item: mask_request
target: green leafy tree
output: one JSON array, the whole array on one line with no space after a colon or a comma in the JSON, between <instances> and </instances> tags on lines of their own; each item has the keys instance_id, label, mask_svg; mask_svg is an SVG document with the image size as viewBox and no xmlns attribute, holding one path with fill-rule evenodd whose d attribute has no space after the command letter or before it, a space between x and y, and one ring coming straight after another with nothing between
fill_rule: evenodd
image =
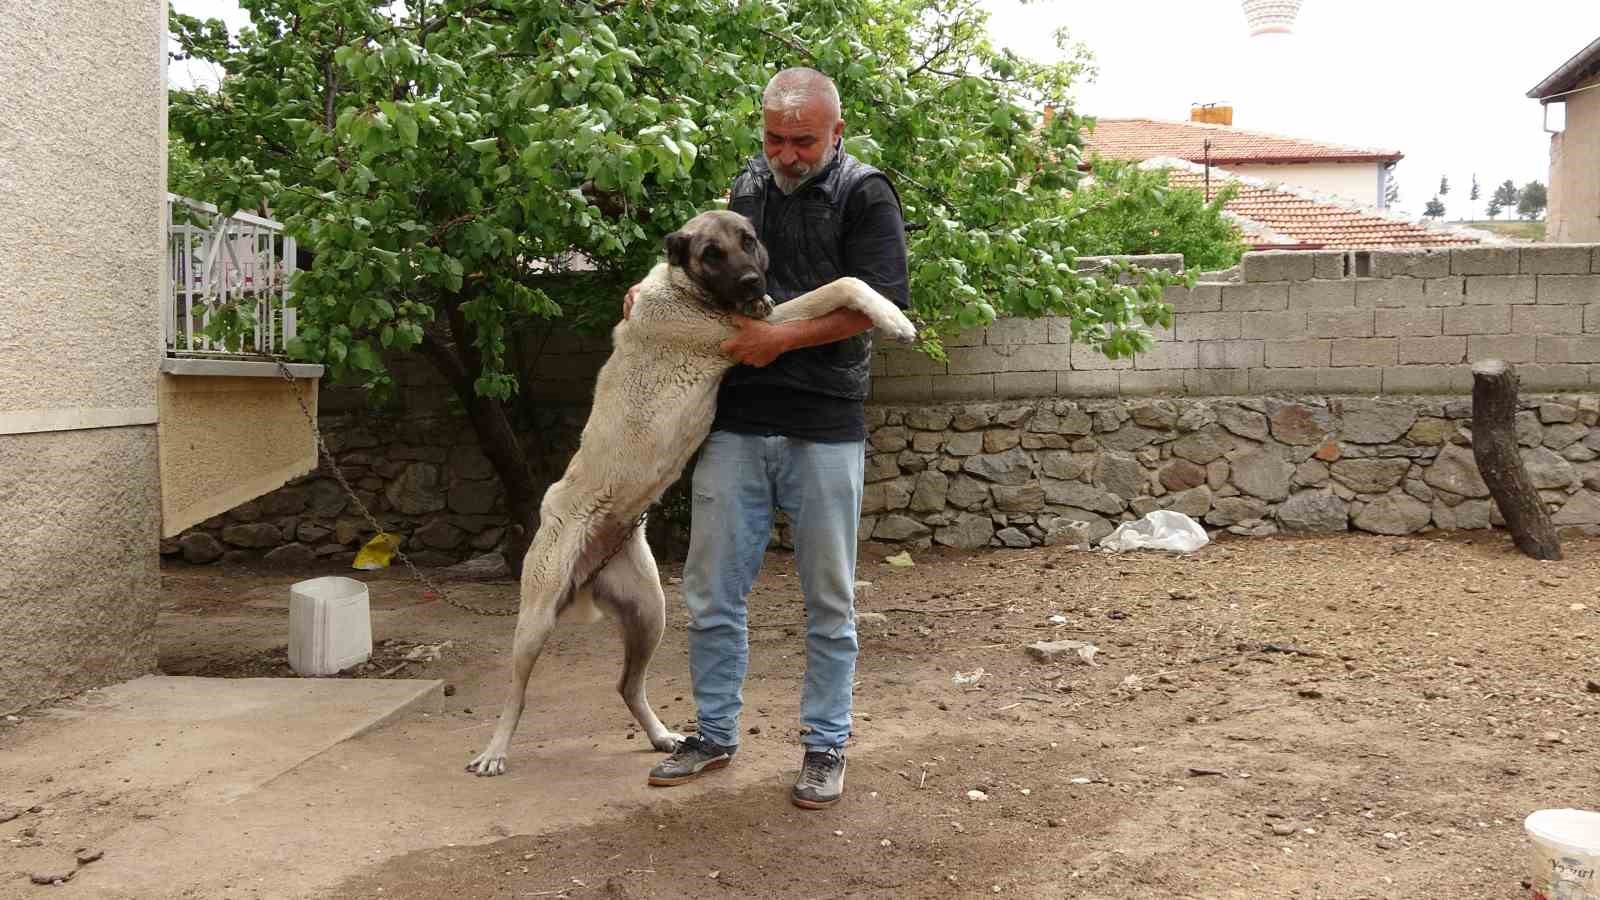
<instances>
[{"instance_id":1,"label":"green leafy tree","mask_svg":"<svg viewBox=\"0 0 1600 900\"><path fill-rule=\"evenodd\" d=\"M1058 35L1065 60L1039 65L988 44L983 13L967 0L627 0L556 2L545 0L241 0L253 25L231 39L219 23L173 14L170 22L179 52L213 63L226 74L218 90L173 93L169 121L204 170L202 196L225 208L270 208L315 260L293 283L302 325L292 354L328 364L337 379L363 379L378 394L390 386L386 357L420 352L450 383L504 486L510 513L532 533L539 495L511 413L538 402L529 367L517 359L522 335L559 317L577 328L603 329L616 321L622 290L658 259L661 238L697 212L718 204L748 156L758 150L760 88L782 66L811 65L836 77L843 98L848 150L889 172L903 199L909 227L913 308L929 354L942 355L941 338L1005 314L1066 316L1076 339L1117 358L1149 347L1148 326L1171 323L1161 292L1175 276L1111 266L1082 278L1073 269L1079 231L1105 201L1076 191L1085 121L1067 102L1088 58ZM1048 101L1057 112L1045 126L1037 111Z\"/></svg>"},{"instance_id":2,"label":"green leafy tree","mask_svg":"<svg viewBox=\"0 0 1600 900\"><path fill-rule=\"evenodd\" d=\"M1546 186L1537 180L1528 183L1520 190L1516 208L1519 216L1525 219L1535 219L1542 215L1548 204L1548 199Z\"/></svg>"},{"instance_id":3,"label":"green leafy tree","mask_svg":"<svg viewBox=\"0 0 1600 900\"><path fill-rule=\"evenodd\" d=\"M1447 176L1441 176L1441 179L1437 193L1437 196L1442 197L1448 195L1450 188Z\"/></svg>"},{"instance_id":4,"label":"green leafy tree","mask_svg":"<svg viewBox=\"0 0 1600 900\"><path fill-rule=\"evenodd\" d=\"M1187 269L1198 271L1225 269L1237 264L1246 247L1236 224L1226 216L1224 205L1238 193L1237 185L1225 182L1208 203L1200 190L1170 187L1167 170L1142 169L1131 164L1095 159L1092 178L1081 185L1078 192L1085 211L1075 230L1075 246L1084 255L1182 253Z\"/></svg>"},{"instance_id":5,"label":"green leafy tree","mask_svg":"<svg viewBox=\"0 0 1600 900\"><path fill-rule=\"evenodd\" d=\"M1437 195L1427 202L1424 213L1425 217L1437 219L1442 218L1446 212L1445 207Z\"/></svg>"},{"instance_id":6,"label":"green leafy tree","mask_svg":"<svg viewBox=\"0 0 1600 900\"><path fill-rule=\"evenodd\" d=\"M1497 187L1491 199L1493 204L1498 206L1500 210L1517 208L1519 197L1519 193L1513 181L1508 179Z\"/></svg>"},{"instance_id":7,"label":"green leafy tree","mask_svg":"<svg viewBox=\"0 0 1600 900\"><path fill-rule=\"evenodd\" d=\"M1504 209L1501 203L1499 196L1497 195L1491 197L1486 209L1486 213L1491 221L1495 219Z\"/></svg>"}]
</instances>

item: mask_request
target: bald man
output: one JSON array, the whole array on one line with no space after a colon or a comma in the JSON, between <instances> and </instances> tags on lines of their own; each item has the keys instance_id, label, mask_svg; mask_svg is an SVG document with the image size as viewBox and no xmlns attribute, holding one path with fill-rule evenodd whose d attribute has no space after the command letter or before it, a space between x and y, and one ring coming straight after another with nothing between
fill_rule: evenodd
<instances>
[{"instance_id":1,"label":"bald man","mask_svg":"<svg viewBox=\"0 0 1600 900\"><path fill-rule=\"evenodd\" d=\"M677 785L729 764L738 748L742 690L748 664L747 595L759 573L777 508L783 510L792 528L798 574L807 612L806 669L801 702L803 761L790 798L800 808L826 809L842 797L857 651L853 587L864 468L871 322L855 310L840 310L819 319L773 325L746 318L722 349L740 363L723 379L714 423L693 473L693 517L682 590L689 615L690 668L698 711L698 731L648 774L651 785ZM769 293L779 304L846 275L858 277L903 308L908 304L907 258L901 205L885 175L847 154L840 143L845 128L837 89L831 80L816 70L796 68L777 73L763 92L764 147L733 183L729 208L748 217L770 253Z\"/></svg>"}]
</instances>

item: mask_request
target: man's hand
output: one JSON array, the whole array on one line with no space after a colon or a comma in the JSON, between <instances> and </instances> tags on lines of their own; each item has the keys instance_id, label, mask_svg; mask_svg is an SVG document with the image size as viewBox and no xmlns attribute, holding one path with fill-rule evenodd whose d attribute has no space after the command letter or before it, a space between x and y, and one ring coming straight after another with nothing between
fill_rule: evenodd
<instances>
[{"instance_id":1,"label":"man's hand","mask_svg":"<svg viewBox=\"0 0 1600 900\"><path fill-rule=\"evenodd\" d=\"M642 282L632 285L626 292L624 298L622 312L622 318L625 320L630 318L632 309L637 296L641 288Z\"/></svg>"},{"instance_id":2,"label":"man's hand","mask_svg":"<svg viewBox=\"0 0 1600 900\"><path fill-rule=\"evenodd\" d=\"M732 336L721 343L720 348L723 353L740 363L758 368L770 365L777 357L791 348L779 326L775 326L762 321L735 314L729 317L739 330Z\"/></svg>"}]
</instances>

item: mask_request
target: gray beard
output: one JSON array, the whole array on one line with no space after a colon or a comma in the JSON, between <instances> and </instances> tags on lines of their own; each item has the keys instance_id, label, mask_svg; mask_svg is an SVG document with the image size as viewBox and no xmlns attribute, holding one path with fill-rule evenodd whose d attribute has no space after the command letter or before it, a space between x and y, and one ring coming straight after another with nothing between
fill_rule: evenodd
<instances>
[{"instance_id":1,"label":"gray beard","mask_svg":"<svg viewBox=\"0 0 1600 900\"><path fill-rule=\"evenodd\" d=\"M767 158L774 182L784 195L791 195L808 183L815 174L825 169L834 159L837 153L837 144L830 147L822 159L815 165L806 169L801 175L794 177L788 176L780 172L777 164L771 157Z\"/></svg>"}]
</instances>

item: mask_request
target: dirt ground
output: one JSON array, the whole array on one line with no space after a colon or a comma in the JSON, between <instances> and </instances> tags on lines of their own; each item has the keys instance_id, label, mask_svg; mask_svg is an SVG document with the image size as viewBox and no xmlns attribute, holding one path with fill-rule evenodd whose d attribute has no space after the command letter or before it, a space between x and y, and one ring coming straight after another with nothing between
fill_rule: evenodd
<instances>
[{"instance_id":1,"label":"dirt ground","mask_svg":"<svg viewBox=\"0 0 1600 900\"><path fill-rule=\"evenodd\" d=\"M883 613L887 622L864 625L847 799L832 811L800 812L785 801L799 758L796 717L803 658L798 587L788 555L772 554L752 600L753 644L742 750L733 766L685 788L646 789L643 773L654 760L613 691L620 647L609 625L560 629L540 665L507 777L476 780L458 771L489 735L503 687L512 620L479 617L424 599L402 570L372 576L375 637L385 645L365 676L444 678L452 687L443 714L394 724L307 768L307 784L341 777L351 790L305 834L276 835L277 855L296 859L277 882L240 864L222 891L187 896L458 898L854 897L1343 898L1523 896L1528 854L1520 820L1542 806L1600 807L1600 649L1600 540L1567 541L1565 562L1532 562L1498 532L1456 536L1230 540L1184 557L1042 549L969 554L918 552L914 568L886 566L883 547L866 547L857 576L874 584L859 611ZM161 670L175 674L258 675L282 672L288 583L307 575L180 567L165 570ZM681 607L669 586L670 628L652 676L652 699L669 726L692 721ZM1096 665L1032 660L1024 645L1063 638L1094 643ZM446 583L448 592L483 606L512 607L514 584ZM354 860L333 851L342 838L367 849ZM411 793L433 813L395 808Z\"/></svg>"}]
</instances>

